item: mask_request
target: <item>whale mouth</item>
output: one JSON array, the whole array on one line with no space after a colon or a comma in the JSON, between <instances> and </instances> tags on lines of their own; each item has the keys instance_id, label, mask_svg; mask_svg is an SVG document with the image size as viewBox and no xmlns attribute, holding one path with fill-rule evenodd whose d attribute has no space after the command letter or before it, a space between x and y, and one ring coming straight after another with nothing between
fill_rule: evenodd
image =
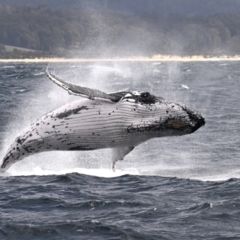
<instances>
[{"instance_id":1,"label":"whale mouth","mask_svg":"<svg viewBox=\"0 0 240 240\"><path fill-rule=\"evenodd\" d=\"M192 129L192 133L199 129L200 127L204 126L206 122L205 121L205 120L201 115L196 122L195 125Z\"/></svg>"},{"instance_id":2,"label":"whale mouth","mask_svg":"<svg viewBox=\"0 0 240 240\"><path fill-rule=\"evenodd\" d=\"M183 108L187 113L191 122L192 122L192 133L199 129L200 127L204 126L206 122L205 121L204 117L200 114L194 111L184 107Z\"/></svg>"}]
</instances>

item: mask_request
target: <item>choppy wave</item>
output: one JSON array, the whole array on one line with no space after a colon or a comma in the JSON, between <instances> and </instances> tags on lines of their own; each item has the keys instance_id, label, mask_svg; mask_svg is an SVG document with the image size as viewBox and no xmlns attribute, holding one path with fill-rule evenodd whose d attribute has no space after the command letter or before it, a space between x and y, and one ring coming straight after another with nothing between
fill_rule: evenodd
<instances>
[{"instance_id":1,"label":"choppy wave","mask_svg":"<svg viewBox=\"0 0 240 240\"><path fill-rule=\"evenodd\" d=\"M171 178L134 176L126 175L112 179L100 178L73 173L68 175L38 177L38 176L2 178L0 185L3 190L1 196L0 203L2 223L0 229L0 235L2 239L9 239L19 236L25 239L37 238L42 239L117 239L176 239L176 237L180 239L237 239L240 230L239 223L240 205L235 193L240 186L239 180L234 179L224 182L204 182Z\"/></svg>"}]
</instances>

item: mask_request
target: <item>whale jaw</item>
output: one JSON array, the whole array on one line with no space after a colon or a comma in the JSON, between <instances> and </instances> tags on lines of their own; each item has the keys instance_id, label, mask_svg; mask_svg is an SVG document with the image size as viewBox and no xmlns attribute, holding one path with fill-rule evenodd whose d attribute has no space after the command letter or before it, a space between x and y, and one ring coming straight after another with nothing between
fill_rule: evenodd
<instances>
[{"instance_id":1,"label":"whale jaw","mask_svg":"<svg viewBox=\"0 0 240 240\"><path fill-rule=\"evenodd\" d=\"M188 112L189 116L189 117L191 120L193 124L192 131L191 133L193 133L203 126L204 126L206 122L205 123L205 118L201 115L198 113L194 112L191 110L187 109L186 111Z\"/></svg>"}]
</instances>

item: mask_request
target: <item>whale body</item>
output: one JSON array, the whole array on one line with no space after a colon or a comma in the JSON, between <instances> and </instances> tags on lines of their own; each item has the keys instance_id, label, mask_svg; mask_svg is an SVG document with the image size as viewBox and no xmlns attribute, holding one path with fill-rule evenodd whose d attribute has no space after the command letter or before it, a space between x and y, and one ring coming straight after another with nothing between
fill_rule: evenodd
<instances>
[{"instance_id":1,"label":"whale body","mask_svg":"<svg viewBox=\"0 0 240 240\"><path fill-rule=\"evenodd\" d=\"M130 92L120 92L108 94L97 90L74 85L66 82L56 76L47 70L46 72L49 79L72 94L86 98L67 104L47 114L32 124L24 133L17 137L6 153L1 166L1 171L6 171L11 165L20 160L33 154L49 151L75 151L94 150L108 148L112 149L112 167L114 171L116 161L121 160L138 145L152 138L171 136L179 136L192 133L205 124L204 118L197 112L179 103L175 103L156 96L148 92L128 91Z\"/></svg>"}]
</instances>

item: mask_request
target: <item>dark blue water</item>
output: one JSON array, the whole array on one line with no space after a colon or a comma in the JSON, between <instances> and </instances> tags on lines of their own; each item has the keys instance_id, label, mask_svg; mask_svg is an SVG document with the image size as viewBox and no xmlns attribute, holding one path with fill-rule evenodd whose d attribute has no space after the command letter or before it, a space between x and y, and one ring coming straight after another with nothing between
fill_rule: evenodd
<instances>
[{"instance_id":1,"label":"dark blue water","mask_svg":"<svg viewBox=\"0 0 240 240\"><path fill-rule=\"evenodd\" d=\"M52 64L57 73L68 81L110 92L129 89L150 91L157 95L192 106L205 116L207 124L193 135L152 140L140 145L122 161L117 163L117 170L114 174L111 170L110 152L106 150L87 152L55 152L38 154L25 159L12 166L7 173L1 175L0 180L1 193L0 198L0 239L207 239L240 239L240 153L239 149L240 113L239 101L240 73L239 62L141 63L111 63ZM44 74L46 64L5 63L0 65L0 157L2 158L11 142L33 121L50 111L68 102L76 99L49 81Z\"/></svg>"}]
</instances>

